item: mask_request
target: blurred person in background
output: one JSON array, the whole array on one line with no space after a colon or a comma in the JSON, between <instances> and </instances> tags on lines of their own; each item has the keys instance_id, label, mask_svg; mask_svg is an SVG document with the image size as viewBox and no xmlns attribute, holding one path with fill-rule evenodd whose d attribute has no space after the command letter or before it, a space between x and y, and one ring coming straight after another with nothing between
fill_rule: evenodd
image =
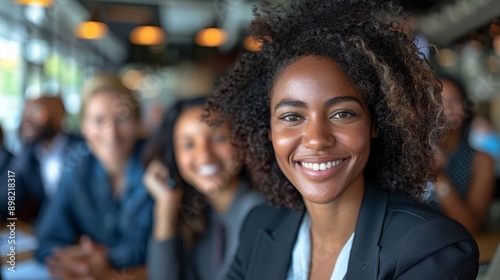
<instances>
[{"instance_id":1,"label":"blurred person in background","mask_svg":"<svg viewBox=\"0 0 500 280\"><path fill-rule=\"evenodd\" d=\"M148 164L144 178L144 182L155 201L153 235L149 245L147 265L150 279L203 279L218 280L225 276L238 246L238 240L241 226L248 212L263 201L262 197L250 189L249 183L240 166L236 148L230 141L231 132L229 121L217 126L210 126L201 120L205 98L201 97L177 102L168 112L144 156L145 160Z\"/></svg>"},{"instance_id":2,"label":"blurred person in background","mask_svg":"<svg viewBox=\"0 0 500 280\"><path fill-rule=\"evenodd\" d=\"M138 279L146 279L144 264L146 255L147 240L151 232L151 212L153 202L142 184L143 169L140 158L142 143L138 138L140 122L139 104L132 92L123 86L118 77L108 74L102 74L93 78L83 89L81 115L81 131L88 145L89 153L83 153L66 166L63 172L59 191L44 216L36 233L40 245L35 255L39 261L46 262L52 275L64 279L112 279L116 273L122 273L113 269L129 268L126 275L131 275Z\"/></svg>"},{"instance_id":3,"label":"blurred person in background","mask_svg":"<svg viewBox=\"0 0 500 280\"><path fill-rule=\"evenodd\" d=\"M62 170L66 160L78 144L83 145L82 139L77 136L65 133L62 129L62 125L65 115L65 110L61 97L44 96L27 101L23 111L20 128L20 135L23 146L21 152L12 161L8 169L16 173L16 208L19 212L17 217L30 222L38 222L57 191Z\"/></svg>"},{"instance_id":4,"label":"blurred person in background","mask_svg":"<svg viewBox=\"0 0 500 280\"><path fill-rule=\"evenodd\" d=\"M490 203L494 193L495 177L493 159L486 153L474 150L469 144L468 138L472 116L471 106L467 104L467 96L464 86L457 80L451 77L442 77L442 97L445 116L449 125L449 129L443 140L438 157L438 175L435 183L434 200L437 204L437 208L444 214L458 221L472 233L477 233L481 228L488 213Z\"/></svg>"},{"instance_id":5,"label":"blurred person in background","mask_svg":"<svg viewBox=\"0 0 500 280\"><path fill-rule=\"evenodd\" d=\"M6 172L8 168L7 168L9 163L12 158L12 155L4 146L3 138L4 139L3 134L3 129L1 125L0 126L0 174L4 174L5 170Z\"/></svg>"},{"instance_id":6,"label":"blurred person in background","mask_svg":"<svg viewBox=\"0 0 500 280\"><path fill-rule=\"evenodd\" d=\"M493 157L495 161L500 160L500 135L495 130L490 122L486 116L482 115L477 115L472 119L471 126L469 137L469 142L473 148L484 152L488 154Z\"/></svg>"},{"instance_id":7,"label":"blurred person in background","mask_svg":"<svg viewBox=\"0 0 500 280\"><path fill-rule=\"evenodd\" d=\"M500 191L499 187L500 177L500 135L495 129L488 118L482 115L478 115L473 118L471 125L471 129L469 135L469 141L472 147L477 150L484 152L488 154L494 159L495 165L496 184L495 191L495 197L500 197Z\"/></svg>"},{"instance_id":8,"label":"blurred person in background","mask_svg":"<svg viewBox=\"0 0 500 280\"><path fill-rule=\"evenodd\" d=\"M0 210L1 222L5 221L8 216L8 186L9 183L7 179L8 173L9 167L8 169L9 164L13 157L11 153L4 147L3 140L3 130L0 124L0 175L4 178L0 185L0 190L2 195L1 200L1 212Z\"/></svg>"}]
</instances>

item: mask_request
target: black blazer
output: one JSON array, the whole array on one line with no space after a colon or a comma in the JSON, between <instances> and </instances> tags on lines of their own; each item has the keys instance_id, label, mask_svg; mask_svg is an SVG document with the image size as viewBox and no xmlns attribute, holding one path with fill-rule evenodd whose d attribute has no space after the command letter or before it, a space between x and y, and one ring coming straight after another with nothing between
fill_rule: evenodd
<instances>
[{"instance_id":1,"label":"black blazer","mask_svg":"<svg viewBox=\"0 0 500 280\"><path fill-rule=\"evenodd\" d=\"M396 193L375 190L367 186L358 218L347 271L345 279L367 280L372 279L476 279L479 265L479 256L477 244L467 230L458 223L431 210L415 204L409 197ZM278 208L267 205L254 209L247 218L241 230L239 248L226 279L285 279L289 268L293 249L303 214L286 208Z\"/></svg>"}]
</instances>

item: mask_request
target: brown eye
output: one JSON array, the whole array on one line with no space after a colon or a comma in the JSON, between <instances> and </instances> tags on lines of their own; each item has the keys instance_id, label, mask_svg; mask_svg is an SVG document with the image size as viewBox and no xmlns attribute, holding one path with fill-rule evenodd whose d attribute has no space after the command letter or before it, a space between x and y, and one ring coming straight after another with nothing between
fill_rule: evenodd
<instances>
[{"instance_id":1,"label":"brown eye","mask_svg":"<svg viewBox=\"0 0 500 280\"><path fill-rule=\"evenodd\" d=\"M287 122L296 122L302 119L303 118L299 115L295 114L286 114L282 116L278 119L283 120Z\"/></svg>"},{"instance_id":2,"label":"brown eye","mask_svg":"<svg viewBox=\"0 0 500 280\"><path fill-rule=\"evenodd\" d=\"M355 115L355 114L349 111L340 111L342 112L337 112L332 115L332 118L335 119L345 119Z\"/></svg>"}]
</instances>

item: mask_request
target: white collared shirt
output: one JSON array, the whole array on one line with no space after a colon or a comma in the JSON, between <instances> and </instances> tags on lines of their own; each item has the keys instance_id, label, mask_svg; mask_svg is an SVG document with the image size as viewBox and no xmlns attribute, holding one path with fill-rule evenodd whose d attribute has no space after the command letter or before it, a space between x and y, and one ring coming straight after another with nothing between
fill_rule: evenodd
<instances>
[{"instance_id":1,"label":"white collared shirt","mask_svg":"<svg viewBox=\"0 0 500 280\"><path fill-rule=\"evenodd\" d=\"M292 260L288 271L287 280L306 280L308 279L311 260L311 239L310 235L311 221L309 216L306 212L301 223L292 254ZM354 237L354 231L348 240L344 245L336 261L333 272L329 280L343 280L347 271L350 254Z\"/></svg>"},{"instance_id":2,"label":"white collared shirt","mask_svg":"<svg viewBox=\"0 0 500 280\"><path fill-rule=\"evenodd\" d=\"M63 166L64 158L64 148L68 140L67 136L63 134L59 133L54 138L47 149L39 145L35 148L35 155L40 163L40 169L44 190L45 195L50 199L54 196L57 190Z\"/></svg>"}]
</instances>

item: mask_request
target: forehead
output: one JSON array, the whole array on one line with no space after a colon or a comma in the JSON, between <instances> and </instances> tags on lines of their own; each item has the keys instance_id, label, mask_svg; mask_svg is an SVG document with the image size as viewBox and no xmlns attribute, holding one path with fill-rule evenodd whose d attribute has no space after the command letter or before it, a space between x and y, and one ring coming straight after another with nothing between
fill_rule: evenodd
<instances>
[{"instance_id":1,"label":"forehead","mask_svg":"<svg viewBox=\"0 0 500 280\"><path fill-rule=\"evenodd\" d=\"M348 95L356 97L364 102L363 98L359 92L346 75L342 71L335 62L327 58L311 56L306 56L285 67L281 73L276 78L272 91L271 102L283 99L308 99L310 102L319 101L342 95Z\"/></svg>"},{"instance_id":2,"label":"forehead","mask_svg":"<svg viewBox=\"0 0 500 280\"><path fill-rule=\"evenodd\" d=\"M120 94L106 91L107 92L97 92L91 95L88 99L85 105L84 110L85 108L84 114L92 114L115 115L119 115L127 111L131 111L132 109L126 101Z\"/></svg>"},{"instance_id":3,"label":"forehead","mask_svg":"<svg viewBox=\"0 0 500 280\"><path fill-rule=\"evenodd\" d=\"M197 136L202 136L212 134L216 132L229 131L228 121L218 126L209 126L206 122L201 119L201 117L204 111L202 106L195 106L184 109L178 118L175 124L174 129L174 137Z\"/></svg>"}]
</instances>

